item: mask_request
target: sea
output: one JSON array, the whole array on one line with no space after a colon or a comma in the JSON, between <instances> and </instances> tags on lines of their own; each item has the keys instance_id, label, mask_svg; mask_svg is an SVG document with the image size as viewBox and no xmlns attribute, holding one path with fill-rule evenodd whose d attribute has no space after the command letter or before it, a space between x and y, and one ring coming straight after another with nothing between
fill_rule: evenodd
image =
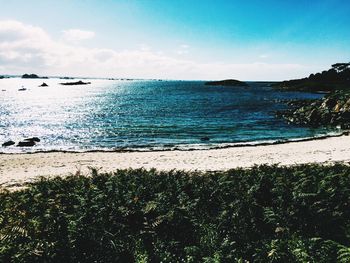
<instances>
[{"instance_id":1,"label":"sea","mask_svg":"<svg viewBox=\"0 0 350 263\"><path fill-rule=\"evenodd\" d=\"M138 80L121 79L117 80L99 79L82 80L92 82L88 85L64 86L59 83L78 80L65 80L57 78L41 79L24 79L18 78L0 79L0 144L9 140L20 141L29 137L40 137L40 143L33 147L0 147L0 153L36 152L41 151L92 151L96 150L107 151L125 150L136 151L208 149L242 145L269 143L321 136L337 131L326 129L316 129L292 125L275 116L276 111L287 109L286 100L297 99L311 99L322 98L323 94L288 91L279 91L272 88L270 82L248 82L249 87L206 86L204 81ZM49 87L39 87L44 81ZM19 91L22 87L27 90Z\"/></svg>"}]
</instances>

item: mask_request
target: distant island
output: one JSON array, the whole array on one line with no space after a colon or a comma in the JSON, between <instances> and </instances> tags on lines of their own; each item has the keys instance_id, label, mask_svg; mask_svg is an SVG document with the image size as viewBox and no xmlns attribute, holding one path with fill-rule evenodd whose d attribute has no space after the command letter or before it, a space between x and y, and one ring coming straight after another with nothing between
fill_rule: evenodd
<instances>
[{"instance_id":1,"label":"distant island","mask_svg":"<svg viewBox=\"0 0 350 263\"><path fill-rule=\"evenodd\" d=\"M232 86L230 87L237 86L243 86L245 87L250 86L246 83L238 80L232 79L226 79L228 80L215 81L211 81L205 82L205 85L216 86Z\"/></svg>"},{"instance_id":2,"label":"distant island","mask_svg":"<svg viewBox=\"0 0 350 263\"><path fill-rule=\"evenodd\" d=\"M333 64L329 70L322 71L322 73L311 74L309 77L279 82L275 86L281 89L286 90L295 90L317 92L317 91L324 92L329 92L333 91L338 90L350 89L350 62L348 63L339 63Z\"/></svg>"},{"instance_id":3,"label":"distant island","mask_svg":"<svg viewBox=\"0 0 350 263\"><path fill-rule=\"evenodd\" d=\"M80 80L80 81L75 82L71 82L59 83L62 85L84 85L91 84L91 82L84 82Z\"/></svg>"},{"instance_id":4,"label":"distant island","mask_svg":"<svg viewBox=\"0 0 350 263\"><path fill-rule=\"evenodd\" d=\"M48 77L41 77L35 74L25 74L21 76L23 77L21 78L26 79L40 79L38 78L43 79L48 79Z\"/></svg>"}]
</instances>

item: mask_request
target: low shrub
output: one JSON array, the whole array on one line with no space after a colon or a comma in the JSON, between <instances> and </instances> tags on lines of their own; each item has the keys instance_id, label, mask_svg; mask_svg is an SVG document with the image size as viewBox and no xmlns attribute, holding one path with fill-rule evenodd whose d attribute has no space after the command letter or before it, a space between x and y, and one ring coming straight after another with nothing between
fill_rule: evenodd
<instances>
[{"instance_id":1,"label":"low shrub","mask_svg":"<svg viewBox=\"0 0 350 263\"><path fill-rule=\"evenodd\" d=\"M0 194L0 262L189 262L350 262L350 166L337 164L332 166L312 165L302 165L289 167L267 166L257 166L250 169L235 169L223 172L209 173L175 171L165 172L153 170L121 170L107 174L91 171L91 176L70 176L66 178L42 179L20 191L10 192L3 190Z\"/></svg>"}]
</instances>

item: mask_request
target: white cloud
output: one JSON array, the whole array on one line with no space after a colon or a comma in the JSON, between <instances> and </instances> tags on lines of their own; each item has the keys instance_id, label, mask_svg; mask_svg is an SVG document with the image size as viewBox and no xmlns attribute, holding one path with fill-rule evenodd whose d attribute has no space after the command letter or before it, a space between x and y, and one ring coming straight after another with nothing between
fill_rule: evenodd
<instances>
[{"instance_id":1,"label":"white cloud","mask_svg":"<svg viewBox=\"0 0 350 263\"><path fill-rule=\"evenodd\" d=\"M71 29L67 30L64 30L63 33L63 39L66 41L75 43L79 42L83 40L87 40L92 38L95 36L95 32L82 30L78 29Z\"/></svg>"},{"instance_id":2,"label":"white cloud","mask_svg":"<svg viewBox=\"0 0 350 263\"><path fill-rule=\"evenodd\" d=\"M60 75L102 77L164 78L175 79L212 79L235 78L245 80L255 80L282 79L302 76L309 71L306 67L296 64L279 64L257 63L244 64L226 63L201 63L177 57L173 57L152 49L143 45L138 50L116 50L104 48L88 48L80 45L77 41L94 37L94 32L75 30L66 30L65 37L70 36L73 42L55 40L41 28L21 23L17 21L0 21L0 70L4 73L21 74L35 72L44 75ZM185 52L190 48L184 44L177 48ZM291 72L295 73L292 77Z\"/></svg>"},{"instance_id":3,"label":"white cloud","mask_svg":"<svg viewBox=\"0 0 350 263\"><path fill-rule=\"evenodd\" d=\"M47 40L48 38L47 34L45 33L43 29L29 25L25 25L20 22L12 20L8 20L6 21L0 21L0 38L2 42L8 42L20 40L25 39L30 39L35 40L33 39Z\"/></svg>"}]
</instances>

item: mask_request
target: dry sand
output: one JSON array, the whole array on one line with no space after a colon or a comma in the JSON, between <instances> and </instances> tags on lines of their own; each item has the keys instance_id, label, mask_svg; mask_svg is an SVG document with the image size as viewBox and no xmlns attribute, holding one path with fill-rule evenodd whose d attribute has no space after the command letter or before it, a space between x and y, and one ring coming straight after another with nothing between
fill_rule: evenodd
<instances>
[{"instance_id":1,"label":"dry sand","mask_svg":"<svg viewBox=\"0 0 350 263\"><path fill-rule=\"evenodd\" d=\"M88 174L90 167L94 167L103 171L111 171L122 168L144 168L148 169L153 167L162 170L180 169L187 170L216 171L239 167L250 167L256 164L272 164L289 165L307 163L319 163L350 162L350 136L341 136L323 139L319 139L310 141L292 142L282 144L248 147L234 147L222 149L186 151L131 152L96 152L76 153L56 152L25 154L0 154L0 186L7 187L16 187L41 176L62 176L79 173Z\"/></svg>"}]
</instances>

